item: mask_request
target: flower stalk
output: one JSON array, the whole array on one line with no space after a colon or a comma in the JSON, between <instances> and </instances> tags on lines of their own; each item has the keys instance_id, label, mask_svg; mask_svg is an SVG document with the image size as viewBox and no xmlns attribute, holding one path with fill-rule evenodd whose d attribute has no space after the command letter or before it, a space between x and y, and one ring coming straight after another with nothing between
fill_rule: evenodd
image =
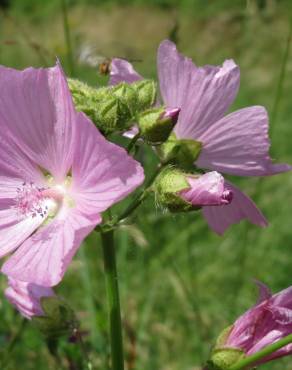
<instances>
[{"instance_id":1,"label":"flower stalk","mask_svg":"<svg viewBox=\"0 0 292 370\"><path fill-rule=\"evenodd\" d=\"M118 279L116 263L114 240L114 230L101 233L102 248L103 252L105 275L105 280L109 314L109 326L111 349L111 366L112 370L124 370L123 340L122 333L121 315L119 294Z\"/></svg>"}]
</instances>

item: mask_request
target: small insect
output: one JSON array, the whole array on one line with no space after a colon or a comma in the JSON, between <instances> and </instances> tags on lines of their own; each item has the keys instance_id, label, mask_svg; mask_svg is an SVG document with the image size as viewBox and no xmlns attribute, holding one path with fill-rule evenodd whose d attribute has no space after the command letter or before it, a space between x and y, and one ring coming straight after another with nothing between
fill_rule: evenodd
<instances>
[{"instance_id":1,"label":"small insect","mask_svg":"<svg viewBox=\"0 0 292 370\"><path fill-rule=\"evenodd\" d=\"M86 65L95 68L97 68L100 75L108 75L110 72L111 66L111 62L113 58L117 58L127 60L130 62L140 62L143 60L137 59L129 59L125 57L117 56L108 57L103 55L98 54L98 53L96 49L93 45L87 44L83 44L80 48L78 54L78 59L80 64Z\"/></svg>"}]
</instances>

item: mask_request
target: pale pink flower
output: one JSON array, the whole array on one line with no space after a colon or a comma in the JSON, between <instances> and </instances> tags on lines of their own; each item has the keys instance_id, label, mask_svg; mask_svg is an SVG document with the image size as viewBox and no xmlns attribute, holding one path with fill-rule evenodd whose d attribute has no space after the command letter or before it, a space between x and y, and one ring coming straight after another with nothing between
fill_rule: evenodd
<instances>
[{"instance_id":1,"label":"pale pink flower","mask_svg":"<svg viewBox=\"0 0 292 370\"><path fill-rule=\"evenodd\" d=\"M16 280L9 277L8 282L8 286L5 291L5 296L9 301L22 315L28 319L30 319L34 316L40 316L44 314L41 306L40 301L42 297L49 297L55 295L53 290L49 287L45 287L34 284Z\"/></svg>"},{"instance_id":2,"label":"pale pink flower","mask_svg":"<svg viewBox=\"0 0 292 370\"><path fill-rule=\"evenodd\" d=\"M274 295L272 295L267 287L263 284L259 282L260 290L260 298L257 304L237 319L231 329L223 346L229 348L236 348L242 350L246 355L250 355L254 353L292 333L292 286ZM259 363L263 363L273 359L287 355L292 354L292 344L288 344L267 357L262 359Z\"/></svg>"},{"instance_id":3,"label":"pale pink flower","mask_svg":"<svg viewBox=\"0 0 292 370\"><path fill-rule=\"evenodd\" d=\"M217 172L214 171L198 176L187 176L186 180L189 183L190 187L189 189L180 191L179 195L186 201L190 203L195 206L216 206L225 204L229 204L232 200L233 196L232 190L231 192L226 185L223 177Z\"/></svg>"},{"instance_id":4,"label":"pale pink flower","mask_svg":"<svg viewBox=\"0 0 292 370\"><path fill-rule=\"evenodd\" d=\"M255 106L242 109L224 116L238 92L240 75L238 66L231 60L226 60L221 67L211 66L197 67L191 60L178 53L175 44L165 39L160 45L158 51L158 68L160 91L165 105L170 108L175 107L181 108L177 124L173 130L178 139L191 139L202 143L202 149L194 165L198 167L241 176L265 176L291 170L291 166L284 164L274 164L269 156L268 117L265 107ZM232 184L227 184L233 195L233 199L230 204L221 206L207 206L203 208L203 214L211 228L219 234L223 234L226 229L231 225L239 222L243 219L247 219L254 224L264 227L268 224L265 218L255 205L253 201ZM130 83L141 78L133 69L129 62L120 60L114 58L110 83L125 81Z\"/></svg>"},{"instance_id":5,"label":"pale pink flower","mask_svg":"<svg viewBox=\"0 0 292 370\"><path fill-rule=\"evenodd\" d=\"M142 167L126 153L124 149L107 141L85 115L75 111L65 77L58 63L55 68L43 69L35 69L31 68L21 71L0 67L0 240L0 257L18 249L2 267L2 272L15 279L45 286L55 286L61 279L73 256L83 240L102 220L101 213L125 197L142 183L144 177Z\"/></svg>"}]
</instances>

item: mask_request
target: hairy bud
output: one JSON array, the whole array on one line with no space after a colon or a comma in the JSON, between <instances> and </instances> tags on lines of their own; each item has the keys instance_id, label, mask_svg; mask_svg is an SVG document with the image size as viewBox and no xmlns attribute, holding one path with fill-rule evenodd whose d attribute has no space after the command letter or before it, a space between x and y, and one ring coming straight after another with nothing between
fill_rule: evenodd
<instances>
[{"instance_id":1,"label":"hairy bud","mask_svg":"<svg viewBox=\"0 0 292 370\"><path fill-rule=\"evenodd\" d=\"M146 80L140 80L136 82L135 82L131 85L135 90L137 94L137 108L138 112L141 112L146 110L150 108L155 104L157 96L157 85L154 81L145 79Z\"/></svg>"},{"instance_id":2,"label":"hairy bud","mask_svg":"<svg viewBox=\"0 0 292 370\"><path fill-rule=\"evenodd\" d=\"M138 116L138 124L140 131L141 135L145 141L153 145L158 145L166 141L174 127L177 121L180 110L179 108L170 109L158 108L153 108L144 112Z\"/></svg>"}]
</instances>

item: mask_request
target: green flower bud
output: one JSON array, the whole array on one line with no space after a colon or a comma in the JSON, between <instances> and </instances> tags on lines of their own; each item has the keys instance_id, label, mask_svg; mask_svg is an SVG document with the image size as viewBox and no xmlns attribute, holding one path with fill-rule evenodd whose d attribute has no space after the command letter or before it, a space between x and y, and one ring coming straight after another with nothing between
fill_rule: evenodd
<instances>
[{"instance_id":1,"label":"green flower bud","mask_svg":"<svg viewBox=\"0 0 292 370\"><path fill-rule=\"evenodd\" d=\"M114 87L100 88L93 88L84 83L77 80L68 79L68 82L70 90L72 94L74 103L77 110L85 113L95 124L105 136L117 131L123 131L128 129L129 121L132 119L134 110L136 106L137 94L133 88L124 84L120 84Z\"/></svg>"},{"instance_id":2,"label":"green flower bud","mask_svg":"<svg viewBox=\"0 0 292 370\"><path fill-rule=\"evenodd\" d=\"M194 163L198 158L202 148L202 144L201 142L189 139L177 139L173 132L169 137L167 141L160 146L157 150L159 156L162 162L165 163L167 162L175 164L182 168L186 170L192 170L194 166Z\"/></svg>"},{"instance_id":3,"label":"green flower bud","mask_svg":"<svg viewBox=\"0 0 292 370\"><path fill-rule=\"evenodd\" d=\"M186 212L194 209L193 205L182 198L177 194L181 191L191 188L186 178L186 175L178 169L171 167L166 167L160 174L157 178L154 183L153 189L155 193L156 199L158 203L172 212Z\"/></svg>"},{"instance_id":4,"label":"green flower bud","mask_svg":"<svg viewBox=\"0 0 292 370\"><path fill-rule=\"evenodd\" d=\"M217 339L214 347L211 354L211 357L207 364L207 368L211 370L226 370L237 362L245 357L244 351L237 348L226 347L225 344L233 327L233 324L223 330L220 334Z\"/></svg>"},{"instance_id":5,"label":"green flower bud","mask_svg":"<svg viewBox=\"0 0 292 370\"><path fill-rule=\"evenodd\" d=\"M208 366L207 364L208 369L221 370L226 370L230 368L230 367L245 357L245 355L243 351L239 349L233 348L220 348L222 349L213 350L211 357L211 358L208 362Z\"/></svg>"},{"instance_id":6,"label":"green flower bud","mask_svg":"<svg viewBox=\"0 0 292 370\"><path fill-rule=\"evenodd\" d=\"M68 304L61 299L55 296L48 297L41 297L41 304L44 314L43 316L33 316L32 321L45 336L49 338L57 338L64 335L72 335L73 331L79 327L79 324L73 311Z\"/></svg>"},{"instance_id":7,"label":"green flower bud","mask_svg":"<svg viewBox=\"0 0 292 370\"><path fill-rule=\"evenodd\" d=\"M126 108L128 112L127 113L128 117L132 118L135 114L137 112L138 100L138 95L135 89L129 84L127 84L123 82L119 84L112 87L111 91L113 95L120 99Z\"/></svg>"},{"instance_id":8,"label":"green flower bud","mask_svg":"<svg viewBox=\"0 0 292 370\"><path fill-rule=\"evenodd\" d=\"M135 90L137 93L137 110L140 112L147 110L147 109L152 107L156 101L157 93L157 85L154 81L150 80L140 80L138 81L133 83L132 86Z\"/></svg>"},{"instance_id":9,"label":"green flower bud","mask_svg":"<svg viewBox=\"0 0 292 370\"><path fill-rule=\"evenodd\" d=\"M85 105L87 101L88 104L92 103L96 103L98 101L106 99L107 97L111 95L110 88L95 88L90 86L85 83L78 80L69 78L68 80L67 78L68 85L73 98L74 104L78 106L78 104ZM76 108L78 111L77 107Z\"/></svg>"},{"instance_id":10,"label":"green flower bud","mask_svg":"<svg viewBox=\"0 0 292 370\"><path fill-rule=\"evenodd\" d=\"M141 136L143 137L145 141L153 145L158 145L167 140L177 121L180 110L179 108L171 109L157 108L153 108L144 112L138 116L138 124L140 131Z\"/></svg>"}]
</instances>

